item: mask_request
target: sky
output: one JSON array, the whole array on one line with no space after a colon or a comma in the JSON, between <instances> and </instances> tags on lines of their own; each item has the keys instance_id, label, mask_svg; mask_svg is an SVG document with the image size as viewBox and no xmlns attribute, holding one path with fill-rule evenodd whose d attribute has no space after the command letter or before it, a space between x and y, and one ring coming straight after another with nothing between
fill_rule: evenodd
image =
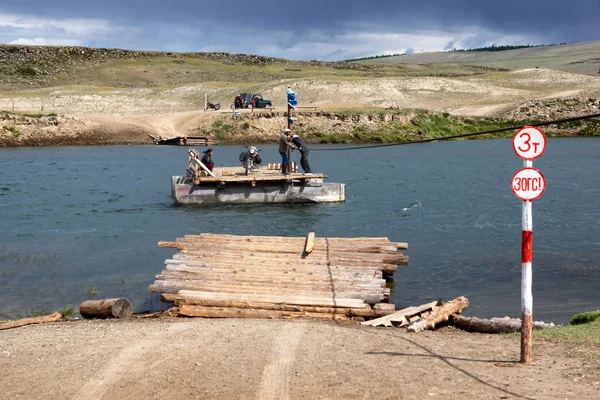
<instances>
[{"instance_id":1,"label":"sky","mask_svg":"<svg viewBox=\"0 0 600 400\"><path fill-rule=\"evenodd\" d=\"M0 0L0 44L71 45L185 52L200 51L255 54L301 60L337 60L374 55L438 51L498 45L570 43L600 40L600 0L386 0L301 0L297 1L247 0L51 0Z\"/></svg>"}]
</instances>

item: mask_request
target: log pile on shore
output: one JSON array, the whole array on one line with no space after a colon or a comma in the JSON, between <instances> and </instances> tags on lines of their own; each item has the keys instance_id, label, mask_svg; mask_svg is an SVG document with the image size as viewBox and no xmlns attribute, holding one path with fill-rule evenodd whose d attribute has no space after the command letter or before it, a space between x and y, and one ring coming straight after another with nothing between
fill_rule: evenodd
<instances>
[{"instance_id":1,"label":"log pile on shore","mask_svg":"<svg viewBox=\"0 0 600 400\"><path fill-rule=\"evenodd\" d=\"M408 257L397 250L407 249L407 243L390 242L387 238L318 238L312 233L305 237L242 236L207 234L188 235L173 242L159 242L159 246L180 249L179 253L165 261L166 267L149 287L149 291L161 293L163 301L174 303L178 315L192 317L294 318L298 317L343 319L354 318L375 318L395 312L394 305L388 303L390 293L383 275L392 275L399 265L408 265Z\"/></svg>"}]
</instances>

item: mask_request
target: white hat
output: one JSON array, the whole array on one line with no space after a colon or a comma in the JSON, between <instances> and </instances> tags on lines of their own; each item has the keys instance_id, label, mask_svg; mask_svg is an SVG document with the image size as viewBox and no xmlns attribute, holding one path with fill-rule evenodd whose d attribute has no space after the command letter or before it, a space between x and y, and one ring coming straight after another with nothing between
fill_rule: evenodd
<instances>
[{"instance_id":1,"label":"white hat","mask_svg":"<svg viewBox=\"0 0 600 400\"><path fill-rule=\"evenodd\" d=\"M287 128L289 129L285 129L284 132L291 132L291 129Z\"/></svg>"}]
</instances>

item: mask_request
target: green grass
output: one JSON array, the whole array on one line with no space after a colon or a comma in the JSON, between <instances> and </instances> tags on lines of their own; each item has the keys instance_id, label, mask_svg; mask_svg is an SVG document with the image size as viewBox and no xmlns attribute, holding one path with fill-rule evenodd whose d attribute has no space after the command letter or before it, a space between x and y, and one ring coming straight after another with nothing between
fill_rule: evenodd
<instances>
[{"instance_id":1,"label":"green grass","mask_svg":"<svg viewBox=\"0 0 600 400\"><path fill-rule=\"evenodd\" d=\"M13 134L13 136L17 137L17 138L21 136L21 132L19 131L17 127L13 126L4 126L0 132L1 133L6 133L8 132Z\"/></svg>"},{"instance_id":2,"label":"green grass","mask_svg":"<svg viewBox=\"0 0 600 400\"><path fill-rule=\"evenodd\" d=\"M598 311L586 312L576 315L571 319L570 324L572 325L576 325L587 324L596 321L600 316L600 310L596 310Z\"/></svg>"},{"instance_id":3,"label":"green grass","mask_svg":"<svg viewBox=\"0 0 600 400\"><path fill-rule=\"evenodd\" d=\"M492 119L478 118L462 118L452 117L447 114L440 115L424 111L417 111L409 124L404 124L393 121L378 124L374 126L368 125L358 125L348 134L326 132L310 127L301 127L295 128L299 135L304 137L310 142L327 144L344 143L348 144L357 143L394 143L427 139L443 138L458 135L509 127L515 123ZM500 137L508 137L514 135L513 130L499 133L472 137L472 139L484 139ZM403 114L396 110L395 114Z\"/></svg>"},{"instance_id":4,"label":"green grass","mask_svg":"<svg viewBox=\"0 0 600 400\"><path fill-rule=\"evenodd\" d=\"M74 306L70 305L66 305L65 308L59 311L63 316L64 317L68 317L72 316L76 314Z\"/></svg>"},{"instance_id":5,"label":"green grass","mask_svg":"<svg viewBox=\"0 0 600 400\"><path fill-rule=\"evenodd\" d=\"M45 316L51 314L47 309L43 308L39 309L33 309L31 315L32 317L36 317Z\"/></svg>"},{"instance_id":6,"label":"green grass","mask_svg":"<svg viewBox=\"0 0 600 400\"><path fill-rule=\"evenodd\" d=\"M99 293L96 288L96 286L94 286L90 288L86 287L84 291L85 294L89 296L93 296L99 294Z\"/></svg>"},{"instance_id":7,"label":"green grass","mask_svg":"<svg viewBox=\"0 0 600 400\"><path fill-rule=\"evenodd\" d=\"M534 340L539 340L554 343L559 343L565 345L565 353L570 356L591 360L595 362L600 362L600 324L599 311L584 313L576 315L571 321L581 321L593 319L593 321L586 323L579 323L575 325L559 326L554 328L542 330L534 330L533 333ZM502 334L503 337L517 340L521 333ZM587 369L589 375L598 375L600 371L597 367ZM592 318L595 314L596 319Z\"/></svg>"},{"instance_id":8,"label":"green grass","mask_svg":"<svg viewBox=\"0 0 600 400\"><path fill-rule=\"evenodd\" d=\"M33 118L51 117L55 117L58 115L55 113L29 113L19 112L0 110L0 114L11 115L26 117Z\"/></svg>"},{"instance_id":9,"label":"green grass","mask_svg":"<svg viewBox=\"0 0 600 400\"><path fill-rule=\"evenodd\" d=\"M212 132L215 136L215 139L219 141L226 141L233 131L235 127L231 124L228 123L221 119L216 119L212 124L211 128Z\"/></svg>"}]
</instances>

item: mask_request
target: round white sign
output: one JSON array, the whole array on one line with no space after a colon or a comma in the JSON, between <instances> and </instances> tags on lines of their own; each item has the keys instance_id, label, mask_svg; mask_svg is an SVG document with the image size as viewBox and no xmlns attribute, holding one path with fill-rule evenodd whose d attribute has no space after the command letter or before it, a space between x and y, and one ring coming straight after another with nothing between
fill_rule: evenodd
<instances>
[{"instance_id":1,"label":"round white sign","mask_svg":"<svg viewBox=\"0 0 600 400\"><path fill-rule=\"evenodd\" d=\"M544 177L539 170L532 168L524 168L514 173L511 184L513 192L519 199L526 201L531 201L540 197L546 189L546 182Z\"/></svg>"},{"instance_id":2,"label":"round white sign","mask_svg":"<svg viewBox=\"0 0 600 400\"><path fill-rule=\"evenodd\" d=\"M516 154L521 158L527 160L532 160L538 158L544 153L546 146L546 138L543 132L537 128L533 127L524 127L516 133L513 139L513 147Z\"/></svg>"}]
</instances>

